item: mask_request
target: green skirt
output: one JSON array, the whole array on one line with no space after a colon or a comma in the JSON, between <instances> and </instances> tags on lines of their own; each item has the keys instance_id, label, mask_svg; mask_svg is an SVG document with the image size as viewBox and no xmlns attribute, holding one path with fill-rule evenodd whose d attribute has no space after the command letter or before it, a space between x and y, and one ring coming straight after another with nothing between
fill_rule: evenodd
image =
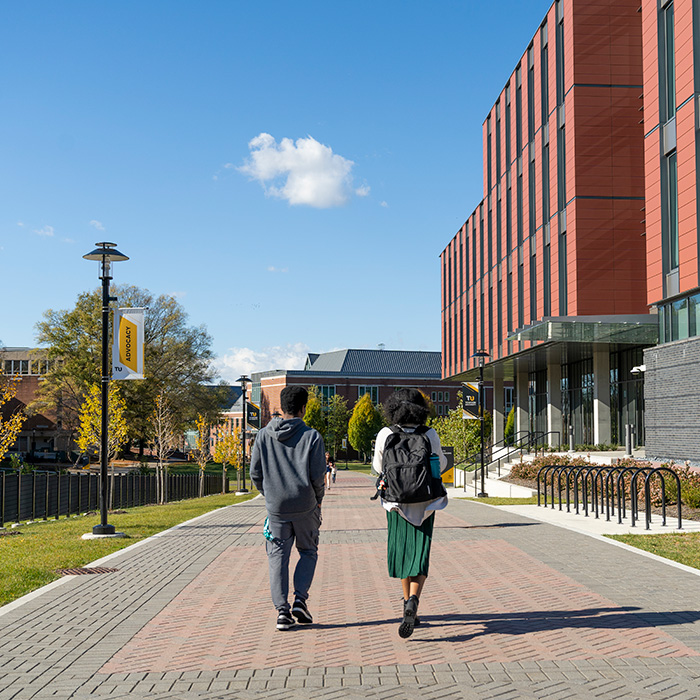
<instances>
[{"instance_id":1,"label":"green skirt","mask_svg":"<svg viewBox=\"0 0 700 700\"><path fill-rule=\"evenodd\" d=\"M388 572L390 577L403 579L411 576L428 575L430 552L434 521L434 513L423 522L421 526L417 527L407 521L396 511L387 511L388 532L387 545L387 554Z\"/></svg>"}]
</instances>

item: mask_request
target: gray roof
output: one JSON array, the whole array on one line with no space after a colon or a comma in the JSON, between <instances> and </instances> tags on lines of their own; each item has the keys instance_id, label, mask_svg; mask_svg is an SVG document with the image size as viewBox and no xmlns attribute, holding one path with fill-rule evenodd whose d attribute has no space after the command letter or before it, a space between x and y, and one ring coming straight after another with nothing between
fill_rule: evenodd
<instances>
[{"instance_id":1,"label":"gray roof","mask_svg":"<svg viewBox=\"0 0 700 700\"><path fill-rule=\"evenodd\" d=\"M344 375L397 377L421 377L441 379L441 353L424 351L368 350L349 349L319 354L312 360L313 354L308 357L305 371L311 373L336 373Z\"/></svg>"}]
</instances>

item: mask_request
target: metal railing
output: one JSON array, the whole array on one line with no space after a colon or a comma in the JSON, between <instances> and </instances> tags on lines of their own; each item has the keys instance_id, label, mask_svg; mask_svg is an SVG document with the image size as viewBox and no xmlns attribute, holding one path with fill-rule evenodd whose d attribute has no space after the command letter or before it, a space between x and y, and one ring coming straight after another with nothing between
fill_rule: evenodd
<instances>
[{"instance_id":1,"label":"metal railing","mask_svg":"<svg viewBox=\"0 0 700 700\"><path fill-rule=\"evenodd\" d=\"M69 517L99 509L99 474L90 472L62 474L58 472L37 470L23 474L15 470L1 469L0 474L0 527L4 527L5 523L18 523L26 521L57 519L61 516ZM111 509L117 509L157 503L156 475L130 472L115 474L108 478L108 491L111 495ZM170 501L199 497L199 474L167 474L167 492ZM222 492L221 475L206 474L204 478L204 496Z\"/></svg>"},{"instance_id":2,"label":"metal railing","mask_svg":"<svg viewBox=\"0 0 700 700\"><path fill-rule=\"evenodd\" d=\"M582 507L585 517L589 517L589 509L598 519L603 512L608 522L614 516L617 503L617 521L620 525L627 516L626 482L629 486L630 523L633 528L640 519L639 502L640 482L643 477L643 486L646 530L650 530L652 518L652 501L651 488L655 477L660 479L662 524L666 527L667 519L666 480L664 474L670 474L676 483L677 528L682 530L681 497L681 487L679 475L668 467L653 467L648 465L628 466L614 465L547 465L539 469L537 476L537 492L538 506L548 507L548 489L551 508L555 509L555 482L557 489L559 510L563 510L565 498L566 512L571 512L572 502L577 515Z\"/></svg>"}]
</instances>

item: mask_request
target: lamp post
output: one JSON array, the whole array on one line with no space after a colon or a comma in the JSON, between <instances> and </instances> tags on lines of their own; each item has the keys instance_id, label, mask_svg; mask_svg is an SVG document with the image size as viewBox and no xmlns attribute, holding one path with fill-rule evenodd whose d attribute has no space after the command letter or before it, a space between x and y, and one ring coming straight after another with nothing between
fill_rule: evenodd
<instances>
[{"instance_id":1,"label":"lamp post","mask_svg":"<svg viewBox=\"0 0 700 700\"><path fill-rule=\"evenodd\" d=\"M241 383L242 393L242 405L243 409L242 428L242 453L243 461L242 459L243 486L240 493L247 493L245 472L246 462L246 432L247 428L246 426L247 410L246 399L247 383L251 381L246 375L242 375L237 381Z\"/></svg>"},{"instance_id":2,"label":"lamp post","mask_svg":"<svg viewBox=\"0 0 700 700\"><path fill-rule=\"evenodd\" d=\"M471 357L478 358L480 374L479 375L479 396L480 418L480 456L481 478L481 492L476 495L482 499L488 496L485 490L485 475L484 452L484 444L485 440L484 429L484 393L483 389L484 381L484 368L485 358L489 356L485 350L479 350Z\"/></svg>"},{"instance_id":3,"label":"lamp post","mask_svg":"<svg viewBox=\"0 0 700 700\"><path fill-rule=\"evenodd\" d=\"M115 535L115 528L107 523L108 485L108 391L110 376L108 366L108 338L109 316L109 301L116 301L116 297L110 297L109 292L112 262L129 260L129 257L116 250L116 244L108 242L96 243L97 248L91 252L83 256L84 259L96 261L100 264L99 277L102 281L102 365L101 388L101 453L100 476L100 524L93 527L93 535Z\"/></svg>"}]
</instances>

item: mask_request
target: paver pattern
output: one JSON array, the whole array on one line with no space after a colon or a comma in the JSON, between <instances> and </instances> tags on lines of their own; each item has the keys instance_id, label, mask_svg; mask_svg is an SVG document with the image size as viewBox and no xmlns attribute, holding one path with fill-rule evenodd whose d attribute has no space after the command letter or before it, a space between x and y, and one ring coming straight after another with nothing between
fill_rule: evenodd
<instances>
[{"instance_id":1,"label":"paver pattern","mask_svg":"<svg viewBox=\"0 0 700 700\"><path fill-rule=\"evenodd\" d=\"M369 502L373 484L367 477L339 471L337 483L325 499L319 563L309 602L316 624L282 633L274 628L262 534L264 508L261 500L219 510L110 558L115 573L71 579L3 615L0 608L0 699L89 697L222 700L230 698L696 698L700 696L700 578L608 543L482 505L454 500L437 518L430 574L421 603L422 624L408 641L396 635L401 605L399 583L387 578L385 560L385 514L377 502Z\"/></svg>"}]
</instances>

